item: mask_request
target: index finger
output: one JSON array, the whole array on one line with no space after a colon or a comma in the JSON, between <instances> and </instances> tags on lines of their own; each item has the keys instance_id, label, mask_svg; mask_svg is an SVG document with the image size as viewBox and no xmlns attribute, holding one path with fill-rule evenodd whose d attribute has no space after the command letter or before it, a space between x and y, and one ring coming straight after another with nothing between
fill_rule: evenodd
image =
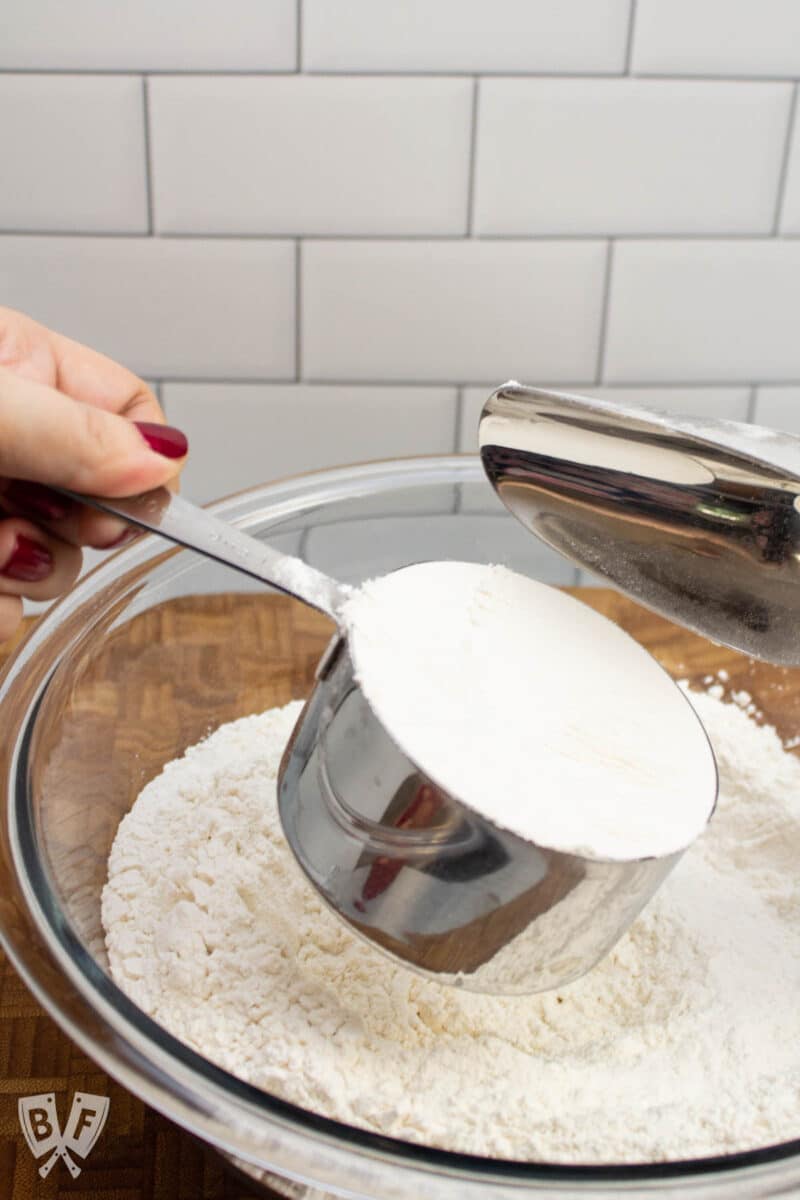
<instances>
[{"instance_id":1,"label":"index finger","mask_svg":"<svg viewBox=\"0 0 800 1200\"><path fill-rule=\"evenodd\" d=\"M25 379L57 389L72 399L131 419L163 423L163 414L154 393L134 372L102 354L39 323L26 314L0 306L0 366Z\"/></svg>"},{"instance_id":2,"label":"index finger","mask_svg":"<svg viewBox=\"0 0 800 1200\"><path fill-rule=\"evenodd\" d=\"M104 355L64 336L47 330L50 338L57 371L56 387L71 398L134 420L164 423L164 415L156 396L143 380L125 367Z\"/></svg>"},{"instance_id":3,"label":"index finger","mask_svg":"<svg viewBox=\"0 0 800 1200\"><path fill-rule=\"evenodd\" d=\"M48 331L57 370L56 385L59 390L77 401L121 415L132 421L165 424L164 413L154 393L137 375L108 357L60 334ZM60 534L77 544L103 548L115 545L129 527L115 518L81 506L60 523ZM166 485L177 492L179 486L179 476L175 475Z\"/></svg>"}]
</instances>

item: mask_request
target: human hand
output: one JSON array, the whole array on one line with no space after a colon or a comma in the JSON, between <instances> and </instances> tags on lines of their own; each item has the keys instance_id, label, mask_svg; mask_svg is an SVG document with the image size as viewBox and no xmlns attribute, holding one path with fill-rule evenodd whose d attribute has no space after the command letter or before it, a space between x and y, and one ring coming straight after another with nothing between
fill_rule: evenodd
<instances>
[{"instance_id":1,"label":"human hand","mask_svg":"<svg viewBox=\"0 0 800 1200\"><path fill-rule=\"evenodd\" d=\"M158 486L175 486L189 445L183 433L166 425L158 401L140 378L103 355L43 327L25 315L0 307L0 643L12 635L22 617L22 598L48 601L70 588L81 568L81 545L104 549L121 544L133 533L123 522L67 500L46 485L58 485L80 492L111 497L134 495Z\"/></svg>"}]
</instances>

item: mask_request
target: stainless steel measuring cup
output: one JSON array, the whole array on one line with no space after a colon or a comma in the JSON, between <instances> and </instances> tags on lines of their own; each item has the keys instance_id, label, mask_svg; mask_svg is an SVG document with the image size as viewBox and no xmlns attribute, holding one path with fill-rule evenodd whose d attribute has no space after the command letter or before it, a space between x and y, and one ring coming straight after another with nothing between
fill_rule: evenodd
<instances>
[{"instance_id":1,"label":"stainless steel measuring cup","mask_svg":"<svg viewBox=\"0 0 800 1200\"><path fill-rule=\"evenodd\" d=\"M321 662L316 683L285 752L280 773L279 806L284 830L301 866L326 902L358 932L415 970L471 990L500 993L528 993L558 987L584 974L609 951L682 855L623 862L591 859L542 847L502 829L436 786L390 736L366 701L356 679L346 638L336 637Z\"/></svg>"},{"instance_id":2,"label":"stainless steel measuring cup","mask_svg":"<svg viewBox=\"0 0 800 1200\"><path fill-rule=\"evenodd\" d=\"M340 626L319 666L316 683L295 728L281 763L278 800L284 831L297 860L324 901L357 932L406 965L445 982L494 993L532 992L557 987L585 973L615 944L681 855L626 861L591 859L539 846L499 828L430 781L377 718L356 680L341 613L350 590L295 558L277 552L162 488L140 498L111 500L67 494L272 585L329 614Z\"/></svg>"}]
</instances>

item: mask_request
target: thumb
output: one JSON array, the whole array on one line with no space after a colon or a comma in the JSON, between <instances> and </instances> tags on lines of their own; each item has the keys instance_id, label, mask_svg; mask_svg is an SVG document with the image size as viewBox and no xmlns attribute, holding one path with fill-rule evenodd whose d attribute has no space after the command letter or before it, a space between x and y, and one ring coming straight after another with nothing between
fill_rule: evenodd
<instances>
[{"instance_id":1,"label":"thumb","mask_svg":"<svg viewBox=\"0 0 800 1200\"><path fill-rule=\"evenodd\" d=\"M0 476L33 481L109 498L134 495L165 484L175 476L188 450L188 441L181 432L164 425L134 423L118 415L76 401L47 386L0 368Z\"/></svg>"}]
</instances>

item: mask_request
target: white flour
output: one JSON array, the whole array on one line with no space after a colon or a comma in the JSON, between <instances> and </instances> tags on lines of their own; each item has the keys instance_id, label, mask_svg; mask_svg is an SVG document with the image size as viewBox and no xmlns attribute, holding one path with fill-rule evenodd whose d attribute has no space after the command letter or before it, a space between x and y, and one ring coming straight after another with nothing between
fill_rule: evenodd
<instances>
[{"instance_id":1,"label":"white flour","mask_svg":"<svg viewBox=\"0 0 800 1200\"><path fill-rule=\"evenodd\" d=\"M354 593L343 610L356 671L364 692L387 729L432 780L504 828L548 847L604 858L625 859L665 854L684 848L704 829L715 799L716 779L713 757L699 722L672 681L645 650L613 623L565 593L500 567L454 562L420 563L369 582Z\"/></svg>"},{"instance_id":2,"label":"white flour","mask_svg":"<svg viewBox=\"0 0 800 1200\"><path fill-rule=\"evenodd\" d=\"M692 697L713 741L722 777L719 807L708 831L689 851L622 942L593 972L568 988L541 996L490 998L427 982L395 965L353 935L321 905L284 844L276 810L275 779L282 750L301 705L295 704L223 727L148 785L121 824L111 855L102 911L113 978L135 1001L178 1037L241 1077L302 1106L369 1129L420 1142L494 1156L567 1162L660 1160L742 1150L800 1136L800 762L784 752L773 730L758 727L740 708L701 694Z\"/></svg>"}]
</instances>

